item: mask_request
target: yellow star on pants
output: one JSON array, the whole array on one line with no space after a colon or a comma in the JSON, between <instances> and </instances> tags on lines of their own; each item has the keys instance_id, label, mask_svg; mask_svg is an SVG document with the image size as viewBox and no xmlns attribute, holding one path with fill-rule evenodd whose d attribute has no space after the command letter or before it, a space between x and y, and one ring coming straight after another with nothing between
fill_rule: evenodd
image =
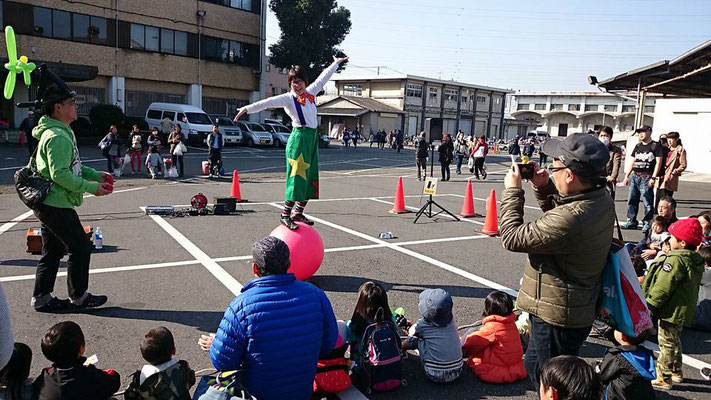
<instances>
[{"instance_id":1,"label":"yellow star on pants","mask_svg":"<svg viewBox=\"0 0 711 400\"><path fill-rule=\"evenodd\" d=\"M289 177L293 177L297 175L301 177L306 181L306 171L310 166L310 164L304 161L303 154L299 154L298 158L296 159L289 158L287 159L292 168L291 172Z\"/></svg>"}]
</instances>

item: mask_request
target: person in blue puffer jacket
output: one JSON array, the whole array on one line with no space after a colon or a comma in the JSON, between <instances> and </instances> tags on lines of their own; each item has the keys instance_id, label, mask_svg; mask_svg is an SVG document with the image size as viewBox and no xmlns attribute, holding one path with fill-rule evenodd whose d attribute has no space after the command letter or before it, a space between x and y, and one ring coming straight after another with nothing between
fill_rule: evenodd
<instances>
[{"instance_id":1,"label":"person in blue puffer jacket","mask_svg":"<svg viewBox=\"0 0 711 400\"><path fill-rule=\"evenodd\" d=\"M295 275L287 272L290 265L288 246L280 239L268 236L253 244L253 271L257 277L244 286L241 293L228 306L209 350L210 359L217 371L243 370L243 384L252 395L261 400L278 399L308 399L311 395L319 357L327 355L333 348L338 334L335 317L330 302L323 291L309 283L296 280Z\"/></svg>"}]
</instances>

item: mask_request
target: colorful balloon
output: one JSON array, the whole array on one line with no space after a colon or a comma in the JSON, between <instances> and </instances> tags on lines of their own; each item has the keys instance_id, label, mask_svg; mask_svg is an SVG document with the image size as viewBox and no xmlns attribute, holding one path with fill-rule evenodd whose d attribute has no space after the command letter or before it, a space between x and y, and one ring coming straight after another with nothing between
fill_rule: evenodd
<instances>
[{"instance_id":1,"label":"colorful balloon","mask_svg":"<svg viewBox=\"0 0 711 400\"><path fill-rule=\"evenodd\" d=\"M305 280L311 277L318 270L322 263L324 255L324 247L323 242L318 232L313 227L297 221L299 228L294 230L289 229L283 225L280 225L269 234L284 241L289 248L291 265L288 271L295 274L297 279L301 280Z\"/></svg>"},{"instance_id":2,"label":"colorful balloon","mask_svg":"<svg viewBox=\"0 0 711 400\"><path fill-rule=\"evenodd\" d=\"M30 73L37 67L34 63L29 63L27 57L23 55L18 60L14 29L10 26L6 26L5 31L7 51L9 61L3 66L9 71L6 80L4 88L4 97L7 99L11 99L14 91L16 80L16 74L23 74L24 83L28 88L31 83Z\"/></svg>"}]
</instances>

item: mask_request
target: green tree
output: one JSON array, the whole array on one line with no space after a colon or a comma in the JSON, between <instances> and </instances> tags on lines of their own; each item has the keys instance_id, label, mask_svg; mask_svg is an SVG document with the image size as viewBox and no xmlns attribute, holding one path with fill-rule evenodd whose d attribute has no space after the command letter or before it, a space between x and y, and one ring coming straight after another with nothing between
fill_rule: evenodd
<instances>
[{"instance_id":1,"label":"green tree","mask_svg":"<svg viewBox=\"0 0 711 400\"><path fill-rule=\"evenodd\" d=\"M314 79L327 67L332 63L334 55L344 56L342 51L337 47L344 39L351 29L350 11L341 6L334 0L270 0L269 5L279 21L281 32L280 40L269 47L271 53L270 62L280 68L289 68L294 65L299 65L307 69L310 81ZM338 70L343 68L342 63Z\"/></svg>"}]
</instances>

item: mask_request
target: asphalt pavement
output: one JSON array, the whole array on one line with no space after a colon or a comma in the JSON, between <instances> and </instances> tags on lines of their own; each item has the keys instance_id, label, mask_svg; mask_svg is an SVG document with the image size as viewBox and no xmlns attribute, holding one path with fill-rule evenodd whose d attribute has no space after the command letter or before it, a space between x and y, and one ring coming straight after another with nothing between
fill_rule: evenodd
<instances>
[{"instance_id":1,"label":"asphalt pavement","mask_svg":"<svg viewBox=\"0 0 711 400\"><path fill-rule=\"evenodd\" d=\"M253 278L249 261L252 243L277 227L284 186L284 149L229 147L223 152L226 171L239 170L241 195L249 201L238 205L238 214L224 216L149 217L140 208L151 205L187 205L194 194L201 192L210 200L229 195L231 180L200 176L200 161L206 159L206 149L190 148L186 156L186 177L180 180L148 179L144 174L126 174L117 181L114 194L100 198L88 195L78 211L84 224L102 228L105 247L92 255L90 292L109 295L109 302L102 308L69 315L36 314L29 305L37 256L26 253L26 229L39 224L17 198L11 185L12 172L27 160L24 148L0 147L0 279L7 293L16 340L29 344L34 353L32 376L50 363L41 354L39 343L44 332L56 322L69 319L79 322L87 338L87 354L98 354L99 367L119 370L124 388L128 383L128 375L143 365L138 347L144 334L155 325L166 325L175 336L178 355L198 370L212 367L207 356L195 344L200 334L215 331L227 304L246 282ZM515 292L518 288L526 255L503 250L499 239L478 234L485 219L477 217L457 222L448 217L422 218L414 225L414 213L390 215L397 179L403 176L406 206L415 211L427 202L416 176L413 149L395 150L369 148L367 144L356 149L336 145L320 151L321 198L308 203L307 213L313 217L326 249L323 265L310 281L326 291L338 319L350 319L359 287L366 280L377 280L387 288L391 308L404 307L408 319L418 320L417 297L424 288L442 287L454 297L454 316L461 326L481 319L484 298L494 288ZM468 372L453 384L439 385L428 382L414 353L404 363L408 386L391 393L370 395L366 398L420 399L538 398L528 380L508 385L485 384ZM685 381L670 392L658 392L658 398L706 399L711 388L694 367L711 363L711 334L684 330ZM476 212L483 214L491 190L501 191L509 157L492 156L487 159L488 179L473 182ZM678 196L680 217L711 208L710 184L682 182ZM452 167L452 181L438 183L436 202L454 213L460 212L467 179L472 176L466 171L458 176ZM591 362L602 357L608 343L589 338L580 354ZM106 165L95 147L81 147L83 161L96 169ZM528 188L525 219L532 220L541 214ZM616 204L618 215L624 220L627 188L619 188ZM66 278L59 276L54 293L66 297ZM364 394L353 390L338 396L343 399L365 398ZM637 240L641 232L624 230L625 240ZM378 239L379 232L392 232L394 239ZM435 162L435 177L440 173Z\"/></svg>"}]
</instances>

